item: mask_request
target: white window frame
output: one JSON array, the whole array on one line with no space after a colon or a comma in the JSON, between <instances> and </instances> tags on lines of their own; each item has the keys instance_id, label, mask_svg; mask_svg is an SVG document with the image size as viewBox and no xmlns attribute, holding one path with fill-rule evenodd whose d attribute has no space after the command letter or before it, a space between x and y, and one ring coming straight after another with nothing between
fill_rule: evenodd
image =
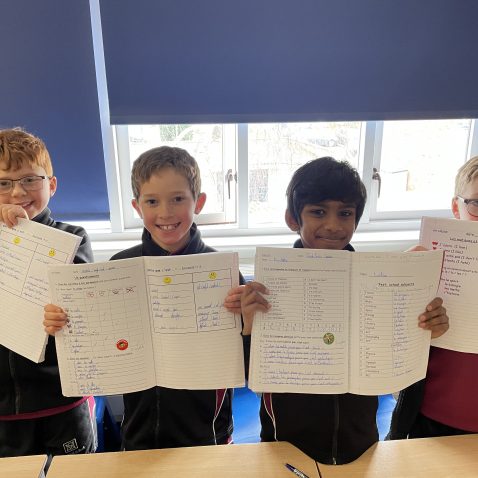
<instances>
[{"instance_id":1,"label":"white window frame","mask_svg":"<svg viewBox=\"0 0 478 478\"><path fill-rule=\"evenodd\" d=\"M234 179L230 181L230 198L226 193L227 189L227 180L224 175L224 211L215 213L202 213L196 217L196 222L200 225L222 225L236 222L237 187L236 130L235 125L223 125L222 149L223 169L225 173L230 170ZM115 129L118 163L118 173L121 192L120 196L123 213L123 219L124 229L134 229L143 227L141 219L137 217L131 203L133 196L131 184L131 163L129 144L128 125L116 125Z\"/></svg>"},{"instance_id":2,"label":"white window frame","mask_svg":"<svg viewBox=\"0 0 478 478\"><path fill-rule=\"evenodd\" d=\"M419 210L377 211L378 191L378 181L372 179L374 167L379 173L381 169L381 156L384 121L378 122L368 122L367 124L373 131L370 138L373 142L373 146L368 149L369 155L364 162L368 165L367 171L363 175L363 180L367 187L368 194L368 223L392 221L405 221L411 224L419 222L423 216L446 217L451 217L451 209L425 209ZM467 151L463 162L474 155L471 151L476 151L478 144L478 130L476 124L476 120L472 119L468 138ZM454 177L449 180L454 180Z\"/></svg>"},{"instance_id":3,"label":"white window frame","mask_svg":"<svg viewBox=\"0 0 478 478\"><path fill-rule=\"evenodd\" d=\"M275 243L275 237L291 234L286 226L257 228L249 227L248 216L248 124L238 124L236 125L223 125L224 171L232 169L235 179L231 184L231 201L225 201L225 212L218 214L202 214L198 216L198 224L203 225L202 229L204 237L268 236L270 241L265 243ZM418 231L421 217L427 215L442 217L451 217L450 209L438 210L395 211L377 212L377 182L372 179L374 167L380 170L380 157L383 132L383 122L369 122L362 122L359 158L359 171L367 190L368 198L358 231L363 232L409 230ZM124 231L131 231L142 227L141 220L135 217L131 204L132 192L130 182L130 163L127 126L115 126L118 176ZM478 125L476 120L471 120L467 158L478 155ZM118 226L112 223L112 230L118 231ZM238 207L236 219L236 202ZM225 192L227 187L225 182Z\"/></svg>"}]
</instances>

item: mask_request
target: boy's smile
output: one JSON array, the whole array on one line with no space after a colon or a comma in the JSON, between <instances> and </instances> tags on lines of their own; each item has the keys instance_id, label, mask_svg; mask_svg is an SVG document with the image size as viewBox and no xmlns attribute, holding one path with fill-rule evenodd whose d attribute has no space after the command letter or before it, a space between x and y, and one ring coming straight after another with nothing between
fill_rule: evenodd
<instances>
[{"instance_id":1,"label":"boy's smile","mask_svg":"<svg viewBox=\"0 0 478 478\"><path fill-rule=\"evenodd\" d=\"M13 204L22 207L26 212L29 218L32 219L42 212L48 204L49 200L56 190L56 177L44 179L41 189L33 191L26 191L18 181L14 183L13 187L8 194L0 194L0 204ZM5 170L0 168L0 179L10 179L15 180L30 176L48 176L44 168L34 164L25 164L20 169L14 170Z\"/></svg>"},{"instance_id":2,"label":"boy's smile","mask_svg":"<svg viewBox=\"0 0 478 478\"><path fill-rule=\"evenodd\" d=\"M195 201L186 178L171 167L166 167L153 174L148 181L141 185L139 198L132 201L133 206L143 220L145 228L149 231L155 243L167 251L174 253L184 248L190 240L190 229L194 219L194 214L199 214L204 205L206 197L202 192Z\"/></svg>"},{"instance_id":3,"label":"boy's smile","mask_svg":"<svg viewBox=\"0 0 478 478\"><path fill-rule=\"evenodd\" d=\"M305 205L301 214L301 222L300 226L292 217L292 215L286 210L286 221L290 229L299 233L304 248L321 249L329 249L342 250L350 241L356 228L356 206L353 204L349 204L334 200L328 200L315 205Z\"/></svg>"}]
</instances>

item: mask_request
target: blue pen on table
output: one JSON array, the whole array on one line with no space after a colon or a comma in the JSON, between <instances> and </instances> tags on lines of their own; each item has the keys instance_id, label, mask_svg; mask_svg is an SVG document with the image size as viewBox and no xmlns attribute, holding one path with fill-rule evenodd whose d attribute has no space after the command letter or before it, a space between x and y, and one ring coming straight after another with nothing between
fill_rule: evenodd
<instances>
[{"instance_id":1,"label":"blue pen on table","mask_svg":"<svg viewBox=\"0 0 478 478\"><path fill-rule=\"evenodd\" d=\"M297 476L300 478L309 478L308 476L299 470L295 467L287 463L284 465L292 472Z\"/></svg>"}]
</instances>

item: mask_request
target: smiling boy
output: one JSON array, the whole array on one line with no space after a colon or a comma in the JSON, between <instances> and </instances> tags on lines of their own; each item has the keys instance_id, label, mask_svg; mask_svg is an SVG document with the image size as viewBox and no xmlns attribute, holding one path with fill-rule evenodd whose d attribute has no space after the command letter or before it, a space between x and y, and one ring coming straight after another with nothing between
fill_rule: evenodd
<instances>
[{"instance_id":1,"label":"smiling boy","mask_svg":"<svg viewBox=\"0 0 478 478\"><path fill-rule=\"evenodd\" d=\"M137 158L133 165L131 176L133 195L132 205L142 219L144 226L141 243L114 255L112 260L144 256L186 255L213 252L214 249L204 244L193 216L200 213L206 201L206 195L202 192L199 168L194 158L181 148L162 146L145 152ZM129 450L222 444L230 443L233 429L232 414L232 403L233 393L232 389L202 390L171 389L163 387L155 387L139 392L124 394L124 416L122 424L123 449ZM48 333L53 334L65 325L67 316L58 306L48 305L45 309L44 325ZM245 341L247 347L249 337Z\"/></svg>"},{"instance_id":2,"label":"smiling boy","mask_svg":"<svg viewBox=\"0 0 478 478\"><path fill-rule=\"evenodd\" d=\"M356 459L378 439L376 420L378 401L377 396L365 396L349 394L263 393L260 411L262 441L289 441L315 460L329 464L344 464ZM357 171L345 162L339 162L328 156L307 162L294 173L287 189L287 207L285 218L288 227L300 236L294 244L294 248L329 249L354 251L350 241L362 215L366 200L366 191ZM252 282L241 288L232 289L226 302L232 309L240 297L244 323L250 324L257 310L267 312L271 306L263 295L269 293L263 284ZM448 329L448 319L440 298L435 298L419 318L420 327L432 330L433 336L438 336Z\"/></svg>"}]
</instances>

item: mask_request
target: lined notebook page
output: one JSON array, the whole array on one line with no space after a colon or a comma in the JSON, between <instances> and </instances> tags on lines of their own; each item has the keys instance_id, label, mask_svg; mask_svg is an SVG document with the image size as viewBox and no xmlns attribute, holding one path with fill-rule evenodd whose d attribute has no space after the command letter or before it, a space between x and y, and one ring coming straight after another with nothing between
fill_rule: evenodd
<instances>
[{"instance_id":1,"label":"lined notebook page","mask_svg":"<svg viewBox=\"0 0 478 478\"><path fill-rule=\"evenodd\" d=\"M255 270L255 280L266 285L270 292L267 299L272 306L268 313L257 313L253 323L249 385L252 390L259 392L344 393L348 387L348 336L350 253L346 251L270 248L258 247L256 251Z\"/></svg>"},{"instance_id":2,"label":"lined notebook page","mask_svg":"<svg viewBox=\"0 0 478 478\"><path fill-rule=\"evenodd\" d=\"M438 295L442 297L450 320L450 329L442 336L433 340L431 345L461 352L478 353L478 295L477 291L478 277L478 222L452 219L444 219L423 217L420 238L420 244L429 249L437 249L445 251L442 274Z\"/></svg>"},{"instance_id":3,"label":"lined notebook page","mask_svg":"<svg viewBox=\"0 0 478 478\"><path fill-rule=\"evenodd\" d=\"M350 392L365 395L385 394L397 391L425 377L427 367L431 333L418 327L418 317L425 309L427 304L436 296L442 262L442 251L430 252L388 253L353 253L351 285L352 291L351 301Z\"/></svg>"},{"instance_id":4,"label":"lined notebook page","mask_svg":"<svg viewBox=\"0 0 478 478\"><path fill-rule=\"evenodd\" d=\"M151 324L158 385L173 388L200 389L230 388L243 386L245 381L240 314L229 313L222 305L229 290L239 284L238 253L208 253L189 256L144 257L150 308Z\"/></svg>"},{"instance_id":5,"label":"lined notebook page","mask_svg":"<svg viewBox=\"0 0 478 478\"><path fill-rule=\"evenodd\" d=\"M43 308L50 300L48 285L47 266L51 264L71 263L82 239L78 236L21 218L17 227L9 228L0 223L0 299L1 303L0 314L0 343L11 350L35 362L43 361L47 338L43 325Z\"/></svg>"},{"instance_id":6,"label":"lined notebook page","mask_svg":"<svg viewBox=\"0 0 478 478\"><path fill-rule=\"evenodd\" d=\"M108 262L55 267L51 267L49 272L52 301L68 311L69 325L56 335L56 344L63 395L70 396L120 394L149 388L155 385L155 381L148 305L142 257Z\"/></svg>"}]
</instances>

